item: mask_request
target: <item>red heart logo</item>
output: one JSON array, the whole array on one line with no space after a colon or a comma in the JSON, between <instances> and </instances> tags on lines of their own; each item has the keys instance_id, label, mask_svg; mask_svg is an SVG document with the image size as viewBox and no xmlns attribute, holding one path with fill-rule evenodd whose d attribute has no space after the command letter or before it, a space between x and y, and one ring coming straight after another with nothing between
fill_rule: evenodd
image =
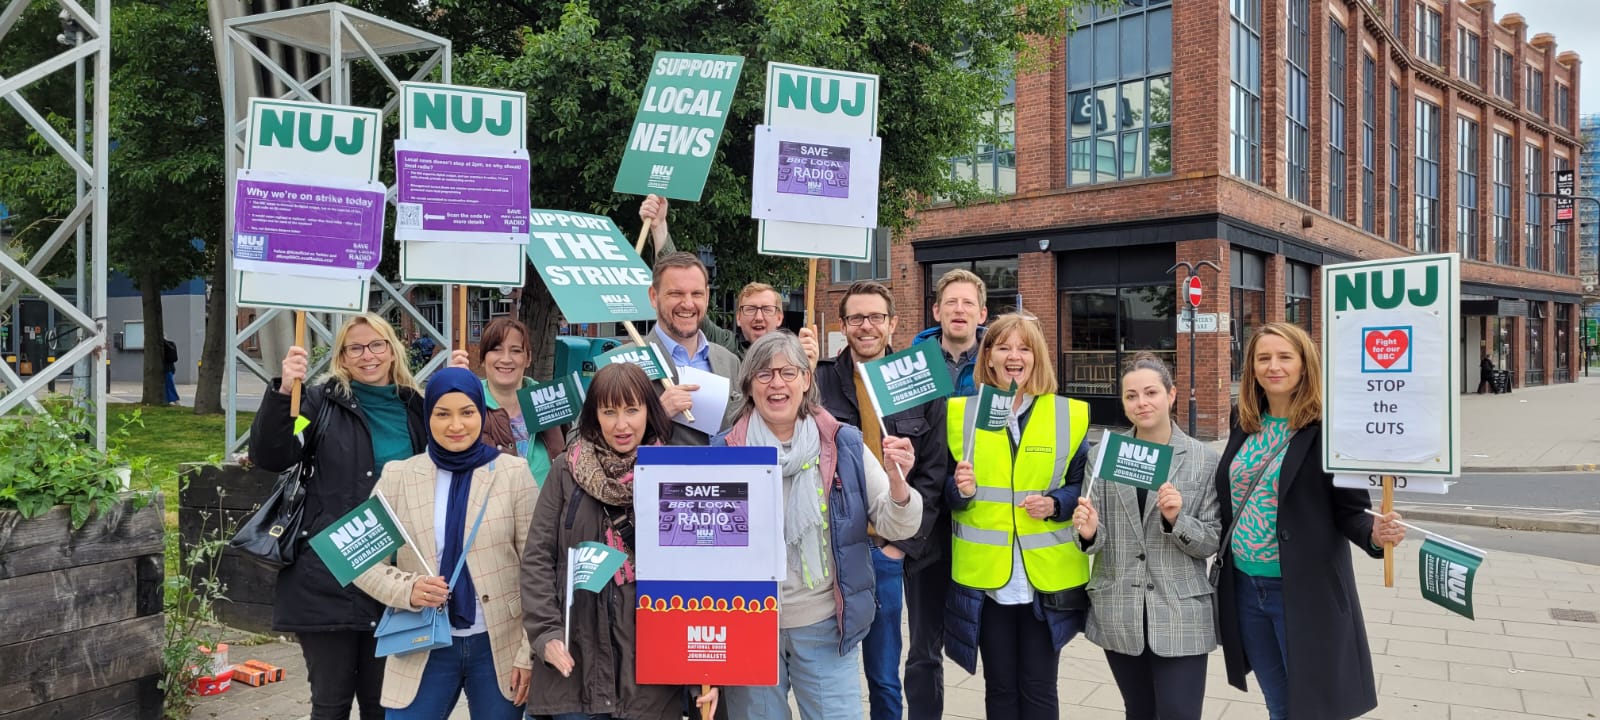
<instances>
[{"instance_id":1,"label":"red heart logo","mask_svg":"<svg viewBox=\"0 0 1600 720\"><path fill-rule=\"evenodd\" d=\"M1409 334L1403 330L1396 329L1388 332L1372 331L1368 332L1365 339L1366 352L1383 368L1388 369L1404 355L1409 345Z\"/></svg>"}]
</instances>

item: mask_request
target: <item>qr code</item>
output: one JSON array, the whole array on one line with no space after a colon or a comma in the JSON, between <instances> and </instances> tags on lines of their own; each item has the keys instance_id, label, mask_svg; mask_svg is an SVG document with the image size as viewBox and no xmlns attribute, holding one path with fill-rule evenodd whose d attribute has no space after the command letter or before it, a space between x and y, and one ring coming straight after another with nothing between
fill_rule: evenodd
<instances>
[{"instance_id":1,"label":"qr code","mask_svg":"<svg viewBox=\"0 0 1600 720\"><path fill-rule=\"evenodd\" d=\"M418 203L397 203L397 211L396 226L404 228L421 228L423 224L422 204Z\"/></svg>"}]
</instances>

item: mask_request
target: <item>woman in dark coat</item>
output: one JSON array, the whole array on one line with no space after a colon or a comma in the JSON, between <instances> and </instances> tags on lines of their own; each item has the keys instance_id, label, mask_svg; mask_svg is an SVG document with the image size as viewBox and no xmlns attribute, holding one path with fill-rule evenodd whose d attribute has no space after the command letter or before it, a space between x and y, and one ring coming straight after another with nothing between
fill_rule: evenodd
<instances>
[{"instance_id":1,"label":"woman in dark coat","mask_svg":"<svg viewBox=\"0 0 1600 720\"><path fill-rule=\"evenodd\" d=\"M1398 543L1405 537L1396 512L1377 519L1367 513L1371 503L1365 490L1336 488L1321 466L1321 367L1317 350L1304 330L1289 323L1269 323L1258 329L1247 344L1240 396L1229 441L1215 475L1224 532L1219 557L1222 575L1218 587L1220 632L1229 683L1246 690L1245 675L1254 670L1272 720L1341 720L1356 717L1377 706L1371 657L1351 563L1350 543L1373 557L1382 557L1383 543Z\"/></svg>"},{"instance_id":2,"label":"woman in dark coat","mask_svg":"<svg viewBox=\"0 0 1600 720\"><path fill-rule=\"evenodd\" d=\"M380 702L385 662L375 656L374 630L383 607L356 586L342 587L307 542L371 495L384 463L421 453L427 444L427 425L423 417L423 399L404 362L395 362L402 347L390 323L373 313L353 316L336 334L330 375L303 388L300 412L317 427L316 419L327 413L321 432L306 431L303 447L293 430L294 418L288 413L293 382L306 379L309 358L305 348L291 347L283 360L281 381L274 381L265 394L251 429L249 456L257 466L278 473L309 457L315 465L314 479L308 483L296 561L279 572L274 591L272 630L296 634L305 659L312 703L311 720L348 720L353 701L359 698L360 720L381 720L386 713Z\"/></svg>"}]
</instances>

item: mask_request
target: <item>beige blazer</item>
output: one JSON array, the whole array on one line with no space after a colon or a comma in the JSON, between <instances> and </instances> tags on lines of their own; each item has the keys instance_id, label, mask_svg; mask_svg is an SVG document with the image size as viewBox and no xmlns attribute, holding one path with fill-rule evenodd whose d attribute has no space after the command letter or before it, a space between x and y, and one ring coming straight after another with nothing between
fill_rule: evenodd
<instances>
[{"instance_id":1,"label":"beige blazer","mask_svg":"<svg viewBox=\"0 0 1600 720\"><path fill-rule=\"evenodd\" d=\"M477 537L467 552L466 569L471 575L485 619L501 691L510 701L512 668L531 668L531 649L521 621L522 611L519 577L520 563L538 492L525 459L501 454L492 464L474 471L467 512L467 533L484 503L488 503ZM437 468L425 452L405 460L388 463L373 493L381 492L433 572L449 578L453 568L440 568L435 546L434 504ZM425 573L412 547L400 549L395 564L377 564L356 578L355 584L372 597L390 607L417 611L410 603L412 584ZM388 657L380 702L385 708L407 708L414 700L430 652Z\"/></svg>"}]
</instances>

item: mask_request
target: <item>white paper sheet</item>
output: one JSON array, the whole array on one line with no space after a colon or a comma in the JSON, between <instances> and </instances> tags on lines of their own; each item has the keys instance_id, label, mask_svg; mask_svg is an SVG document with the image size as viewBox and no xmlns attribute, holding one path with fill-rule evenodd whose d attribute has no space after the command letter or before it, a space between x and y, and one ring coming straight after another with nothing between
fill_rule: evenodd
<instances>
[{"instance_id":1,"label":"white paper sheet","mask_svg":"<svg viewBox=\"0 0 1600 720\"><path fill-rule=\"evenodd\" d=\"M730 380L713 373L686 366L677 367L679 385L699 385L699 389L691 393L692 403L691 412L695 418L695 422L689 422L681 413L673 417L674 422L688 426L710 435L714 435L721 431L724 417L730 397Z\"/></svg>"}]
</instances>

